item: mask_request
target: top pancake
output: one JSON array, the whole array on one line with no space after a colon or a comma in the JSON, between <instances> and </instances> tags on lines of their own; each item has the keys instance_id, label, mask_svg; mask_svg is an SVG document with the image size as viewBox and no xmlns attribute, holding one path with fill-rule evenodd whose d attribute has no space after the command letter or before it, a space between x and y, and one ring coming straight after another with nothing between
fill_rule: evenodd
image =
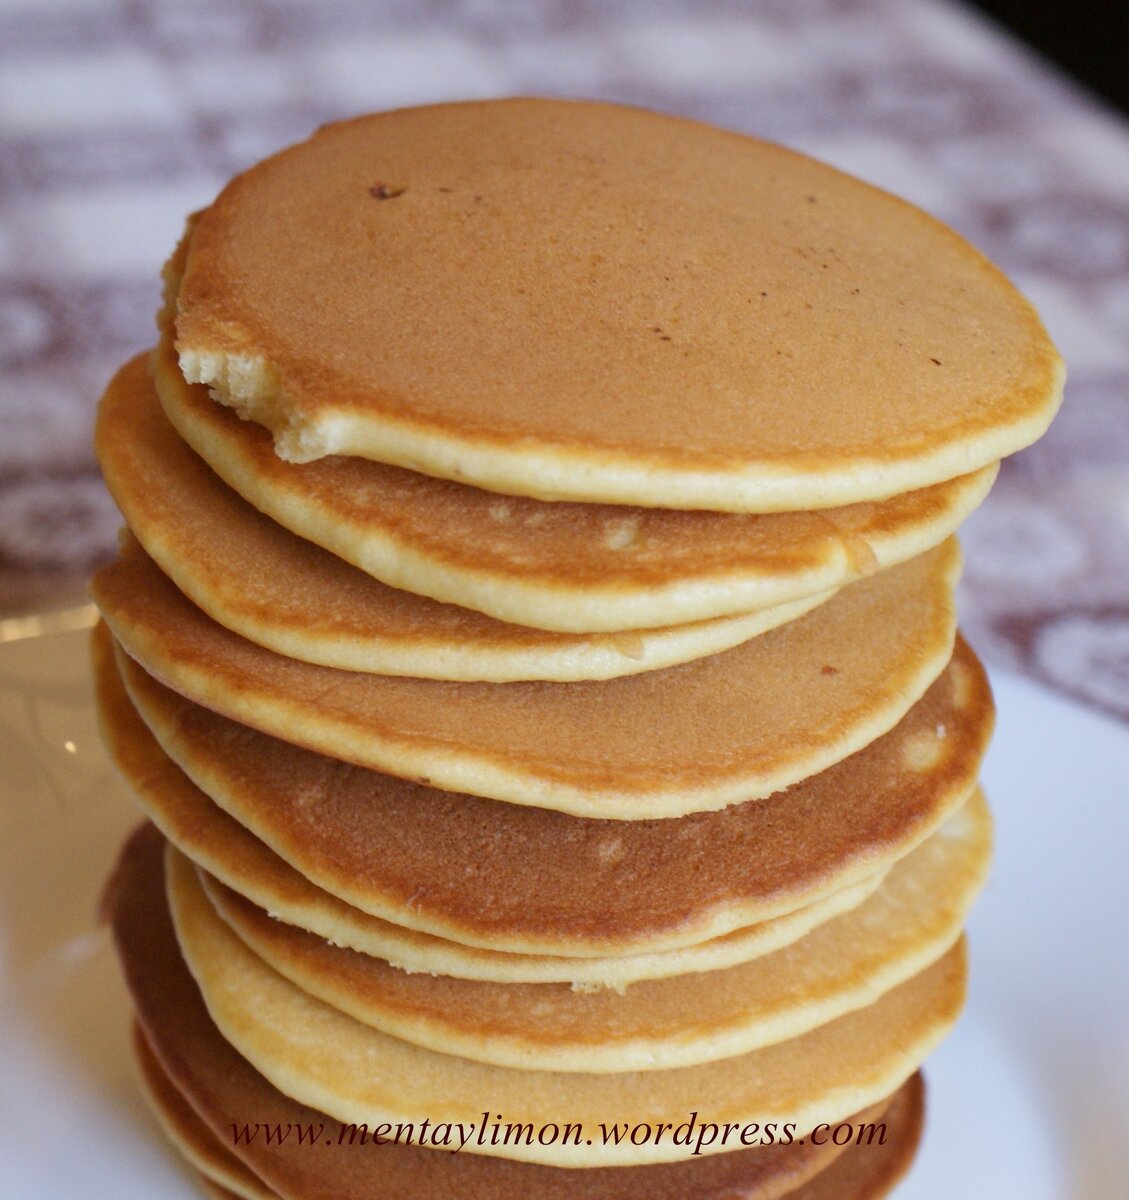
<instances>
[{"instance_id":1,"label":"top pancake","mask_svg":"<svg viewBox=\"0 0 1129 1200\"><path fill-rule=\"evenodd\" d=\"M403 110L331 125L234 179L194 227L176 307L176 342L183 374L272 430L282 456L300 461L337 453L367 457L513 494L732 511L800 510L882 498L967 473L1031 443L1047 426L1060 400L1062 364L1033 310L999 271L953 232L906 203L783 148L683 120L606 104L514 99Z\"/></svg>"}]
</instances>

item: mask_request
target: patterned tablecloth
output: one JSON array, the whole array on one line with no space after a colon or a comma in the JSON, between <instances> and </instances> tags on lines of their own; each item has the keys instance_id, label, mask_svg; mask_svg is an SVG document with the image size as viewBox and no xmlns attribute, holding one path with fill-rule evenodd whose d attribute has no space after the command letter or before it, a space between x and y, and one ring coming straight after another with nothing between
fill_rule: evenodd
<instances>
[{"instance_id":1,"label":"patterned tablecloth","mask_svg":"<svg viewBox=\"0 0 1129 1200\"><path fill-rule=\"evenodd\" d=\"M115 364L152 340L158 271L189 210L204 205L229 175L328 120L364 111L433 100L527 93L604 97L670 110L780 140L902 194L956 227L1004 267L1039 306L1070 367L1067 403L1047 439L1005 466L995 492L965 530L964 628L982 651L1129 720L1129 129L997 32L953 3L928 0L208 0L0 0L0 616L81 601L86 572L112 553L119 521L100 484L90 448L93 404Z\"/></svg>"}]
</instances>

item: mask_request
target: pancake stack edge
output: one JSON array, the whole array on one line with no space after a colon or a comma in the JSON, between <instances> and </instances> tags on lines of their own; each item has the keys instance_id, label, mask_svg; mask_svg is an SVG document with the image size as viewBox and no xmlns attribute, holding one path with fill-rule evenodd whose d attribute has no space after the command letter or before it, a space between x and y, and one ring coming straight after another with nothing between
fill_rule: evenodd
<instances>
[{"instance_id":1,"label":"pancake stack edge","mask_svg":"<svg viewBox=\"0 0 1129 1200\"><path fill-rule=\"evenodd\" d=\"M123 366L103 396L96 437L100 465L127 524L118 560L95 577L97 704L108 751L149 820L125 846L105 897L136 1016L135 1046L145 1095L211 1195L293 1200L500 1196L794 1200L886 1194L911 1162L924 1111L918 1068L957 1020L966 991L963 924L989 869L992 824L976 780L994 716L984 671L956 630L957 526L987 495L1001 459L1041 434L1061 397L1062 366L1031 308L978 253L913 207L781 148L640 110L574 102L506 101L405 110L333 125L235 179L190 225L167 267L157 347ZM248 1129L300 1130L284 1141Z\"/></svg>"}]
</instances>

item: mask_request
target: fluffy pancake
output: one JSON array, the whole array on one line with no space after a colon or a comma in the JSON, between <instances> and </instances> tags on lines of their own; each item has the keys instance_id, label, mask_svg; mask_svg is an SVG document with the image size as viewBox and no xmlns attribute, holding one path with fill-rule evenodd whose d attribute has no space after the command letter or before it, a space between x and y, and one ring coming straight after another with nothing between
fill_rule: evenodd
<instances>
[{"instance_id":1,"label":"fluffy pancake","mask_svg":"<svg viewBox=\"0 0 1129 1200\"><path fill-rule=\"evenodd\" d=\"M513 494L739 511L801 510L885 497L967 473L1026 445L1045 431L1061 395L1062 365L1034 311L997 269L952 231L908 204L792 151L685 120L607 104L516 100L402 110L334 124L237 176L197 220L177 301L176 344L185 378L208 383L222 400L271 428L284 457L358 454Z\"/></svg>"},{"instance_id":2,"label":"fluffy pancake","mask_svg":"<svg viewBox=\"0 0 1129 1200\"><path fill-rule=\"evenodd\" d=\"M619 1169L560 1170L482 1156L444 1154L412 1145L346 1147L288 1143L269 1147L259 1139L238 1149L245 1162L282 1193L307 1200L379 1200L424 1195L434 1200L504 1200L535 1196L551 1200L777 1200L839 1157L836 1147L811 1143L744 1149L678 1163ZM105 903L139 1020L163 1070L216 1137L228 1141L231 1121L304 1126L326 1120L325 1115L285 1096L252 1068L218 1032L178 951L164 903L160 841L152 827L142 827L126 845ZM855 1113L855 1122L887 1121L887 1146L902 1147L883 1162L904 1167L920 1128L922 1089L917 1075L888 1102ZM911 1129L908 1144L893 1131Z\"/></svg>"},{"instance_id":3,"label":"fluffy pancake","mask_svg":"<svg viewBox=\"0 0 1129 1200\"><path fill-rule=\"evenodd\" d=\"M982 668L962 642L944 675L895 730L851 759L771 798L671 821L606 822L435 791L335 762L230 722L164 688L122 654L118 660L134 702L162 747L156 748L122 698L103 643L99 694L111 752L145 804L165 826L188 824L216 858L220 828L210 833L180 771L309 880L364 912L463 944L524 953L597 957L687 946L787 913L878 873L916 846L968 797L993 725L991 698ZM274 886L252 859L253 880Z\"/></svg>"},{"instance_id":4,"label":"fluffy pancake","mask_svg":"<svg viewBox=\"0 0 1129 1200\"><path fill-rule=\"evenodd\" d=\"M303 992L263 963L220 919L200 889L169 888L169 906L181 951L220 1033L281 1091L342 1121L369 1124L428 1121L466 1125L479 1119L487 1105L511 1121L537 1129L565 1122L595 1131L601 1122L665 1125L668 1132L692 1111L715 1123L794 1125L800 1137L822 1122L833 1123L895 1091L953 1026L964 1001L966 966L963 941L936 963L866 1007L795 1039L719 1062L662 1071L594 1075L515 1070L433 1052L378 1032ZM587 1167L676 1161L686 1150L660 1138L640 1146L603 1140L597 1135L579 1141L467 1142L466 1151L558 1166ZM724 1149L715 1143L702 1153Z\"/></svg>"},{"instance_id":5,"label":"fluffy pancake","mask_svg":"<svg viewBox=\"0 0 1129 1200\"><path fill-rule=\"evenodd\" d=\"M175 847L229 887L287 923L309 931L334 944L384 959L403 970L498 982L574 984L579 987L623 987L642 979L665 978L688 972L721 969L777 950L864 900L884 878L879 871L783 915L712 939L672 950L609 958L531 955L467 946L389 922L353 907L312 883L208 798L166 756L132 706L117 673L104 626L95 635L95 671L101 733L114 761L150 818Z\"/></svg>"},{"instance_id":6,"label":"fluffy pancake","mask_svg":"<svg viewBox=\"0 0 1129 1200\"><path fill-rule=\"evenodd\" d=\"M197 869L174 849L169 869L170 890L203 888L214 908L254 953L304 991L383 1032L439 1052L513 1068L596 1073L661 1070L731 1057L797 1036L869 1003L936 960L955 942L986 877L991 853L991 825L986 804L978 794L918 849L894 866L880 888L863 904L777 952L725 970L636 984L624 992L578 992L564 985L479 983L427 975L409 975L384 961L338 947L277 920Z\"/></svg>"},{"instance_id":7,"label":"fluffy pancake","mask_svg":"<svg viewBox=\"0 0 1129 1200\"><path fill-rule=\"evenodd\" d=\"M388 677L323 667L286 658L233 634L188 602L145 556L123 557L96 575L91 592L119 643L151 673L199 703L284 740L344 761L447 789L583 816L629 820L679 816L771 794L841 760L890 729L941 672L951 652L955 630L953 595L960 555L952 538L934 551L851 586L805 616L725 652L664 670L604 681L468 683Z\"/></svg>"},{"instance_id":8,"label":"fluffy pancake","mask_svg":"<svg viewBox=\"0 0 1129 1200\"><path fill-rule=\"evenodd\" d=\"M882 1118L887 1130L887 1145L879 1147L877 1143L852 1146L808 1183L788 1194L786 1200L877 1200L888 1195L910 1167L920 1140L924 1119L924 1086L919 1073L911 1078L893 1097Z\"/></svg>"},{"instance_id":9,"label":"fluffy pancake","mask_svg":"<svg viewBox=\"0 0 1129 1200\"><path fill-rule=\"evenodd\" d=\"M215 1186L240 1200L273 1200L276 1194L261 1180L207 1127L184 1097L172 1083L153 1052L136 1021L132 1030L131 1043L143 1094L169 1139L186 1160Z\"/></svg>"},{"instance_id":10,"label":"fluffy pancake","mask_svg":"<svg viewBox=\"0 0 1129 1200\"><path fill-rule=\"evenodd\" d=\"M392 586L479 611L507 622L565 632L609 631L670 625L760 610L832 589L881 567L896 564L939 543L983 500L998 471L994 463L972 474L884 501L812 512L758 515L542 502L497 494L362 460L337 457L316 464L290 465L276 457L267 433L211 401L203 388L185 385L166 338L154 354L155 378L165 411L181 436L234 490L281 525Z\"/></svg>"},{"instance_id":11,"label":"fluffy pancake","mask_svg":"<svg viewBox=\"0 0 1129 1200\"><path fill-rule=\"evenodd\" d=\"M920 1075L913 1076L881 1110L856 1115L852 1125L880 1119L885 1135L880 1148L866 1142L838 1154L797 1191L787 1186L810 1173L817 1160L800 1146L788 1147L798 1161L789 1164L781 1153L769 1160L778 1172L749 1170L747 1158L731 1164L746 1169L728 1172L741 1182L727 1181L720 1195L716 1180L707 1178L709 1168L722 1164L725 1156L712 1156L697 1173L692 1191L684 1182L676 1200L803 1200L866 1200L881 1195L911 1159L920 1130L923 1088ZM135 1050L147 1078L152 1102L166 1125L176 1124L176 1144L203 1174L204 1191L218 1200L270 1200L277 1195L245 1168L238 1193L224 1188L219 1179L230 1179L233 1156L173 1085L135 1025ZM592 1200L596 1183L600 1200L617 1200L625 1195L622 1188L610 1189L605 1176L611 1170L563 1173L578 1186L566 1195ZM686 1170L675 1163L669 1166L630 1168L641 1186L661 1189L647 1192L648 1200L672 1199L656 1176ZM305 1190L287 1191L294 1200L307 1200L315 1194ZM557 1188L548 1193L540 1189L519 1195L561 1196ZM544 1176L551 1168L517 1167ZM304 1112L291 1103L286 1114L292 1117ZM504 1173L510 1164L488 1162L486 1170L495 1165ZM364 1200L379 1200L380 1192L369 1191ZM439 1200L443 1193L416 1193Z\"/></svg>"},{"instance_id":12,"label":"fluffy pancake","mask_svg":"<svg viewBox=\"0 0 1129 1200\"><path fill-rule=\"evenodd\" d=\"M467 946L389 922L353 907L312 883L208 798L165 755L128 699L114 664L108 635L103 625L95 634L95 672L101 730L112 757L151 819L175 847L229 887L282 920L338 945L386 960L404 970L499 982L574 984L578 986L622 988L641 979L664 978L694 971L721 969L777 950L864 900L884 878L880 871L779 917L679 949L612 958L583 958L522 954Z\"/></svg>"},{"instance_id":13,"label":"fluffy pancake","mask_svg":"<svg viewBox=\"0 0 1129 1200\"><path fill-rule=\"evenodd\" d=\"M241 1200L239 1194L230 1190L214 1180L206 1172L199 1172L199 1184L205 1195L212 1200Z\"/></svg>"},{"instance_id":14,"label":"fluffy pancake","mask_svg":"<svg viewBox=\"0 0 1129 1200\"><path fill-rule=\"evenodd\" d=\"M144 354L121 367L102 398L96 431L96 449L106 483L134 535L181 591L219 623L281 654L333 667L387 674L477 680L608 678L645 671L717 652L801 615L828 595L810 596L755 613L666 628L607 635L560 634L501 622L480 613L388 586L262 515L220 480L174 432L157 403ZM980 491L960 485L944 485L954 497ZM442 536L443 527L428 527L431 537Z\"/></svg>"},{"instance_id":15,"label":"fluffy pancake","mask_svg":"<svg viewBox=\"0 0 1129 1200\"><path fill-rule=\"evenodd\" d=\"M212 1178L205 1172L199 1172L199 1184L205 1195L212 1200L241 1200L240 1195L219 1183Z\"/></svg>"}]
</instances>

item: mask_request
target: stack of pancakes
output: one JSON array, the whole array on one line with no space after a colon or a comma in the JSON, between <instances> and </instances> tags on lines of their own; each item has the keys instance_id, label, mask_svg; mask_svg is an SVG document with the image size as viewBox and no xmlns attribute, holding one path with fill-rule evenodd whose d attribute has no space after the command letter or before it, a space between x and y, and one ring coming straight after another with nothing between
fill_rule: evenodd
<instances>
[{"instance_id":1,"label":"stack of pancakes","mask_svg":"<svg viewBox=\"0 0 1129 1200\"><path fill-rule=\"evenodd\" d=\"M128 523L119 559L95 579L97 691L106 742L150 820L128 843L106 898L135 1007L142 1079L171 1136L218 1196L269 1197L831 1198L880 1196L911 1159L923 1112L918 1066L956 1020L966 988L962 925L989 867L991 824L976 782L993 717L984 671L955 630L956 528L989 491L1000 460L1043 432L1061 396L1062 367L1035 314L1003 277L954 234L906 204L784 149L668 117L597 104L515 100L401 111L331 126L237 178L190 227L168 266L158 347L124 366L105 392L96 439L105 478ZM323 1127L312 1140L235 1139L233 1127ZM357 1123L390 1144L338 1144L341 1123ZM881 1123L886 1144L851 1132ZM840 1139L811 1132L848 1121Z\"/></svg>"}]
</instances>

